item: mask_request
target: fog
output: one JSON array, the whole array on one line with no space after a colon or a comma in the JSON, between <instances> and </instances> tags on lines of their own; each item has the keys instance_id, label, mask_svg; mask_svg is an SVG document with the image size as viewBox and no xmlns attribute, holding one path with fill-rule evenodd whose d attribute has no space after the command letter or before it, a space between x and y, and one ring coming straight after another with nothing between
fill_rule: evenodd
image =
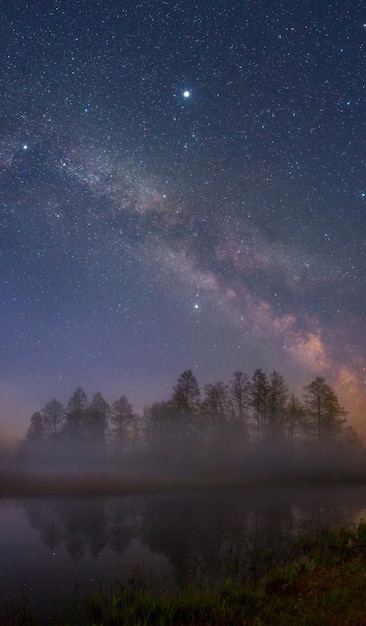
<instances>
[{"instance_id":1,"label":"fog","mask_svg":"<svg viewBox=\"0 0 366 626\"><path fill-rule=\"evenodd\" d=\"M223 440L205 441L185 437L157 446L141 446L134 449L116 450L111 447L66 440L37 444L27 449L20 445L11 451L2 447L0 469L0 495L32 494L89 493L99 494L136 493L166 490L201 489L236 486L254 486L270 484L283 484L362 483L366 478L366 460L363 448L338 441L320 447L306 442L292 447L282 444L271 444L244 445L233 437L227 437Z\"/></svg>"},{"instance_id":2,"label":"fog","mask_svg":"<svg viewBox=\"0 0 366 626\"><path fill-rule=\"evenodd\" d=\"M0 530L3 537L0 589L3 604L0 613L13 605L16 597L19 607L25 592L35 615L44 615L44 620L35 623L46 623L73 600L76 587L83 597L99 584L112 589L117 580L126 585L132 580L164 593L195 585L200 588L222 583L229 577L256 579L294 555L296 536L300 533L359 520L366 512L366 463L363 449L340 439L320 446L308 441L270 443L248 443L235 436L217 436L209 432L198 436L175 436L166 441L127 443L119 450L109 441L96 443L62 437L20 445L0 456Z\"/></svg>"},{"instance_id":3,"label":"fog","mask_svg":"<svg viewBox=\"0 0 366 626\"><path fill-rule=\"evenodd\" d=\"M213 488L226 486L280 483L363 481L366 476L365 451L357 434L346 420L347 411L340 405L334 391L322 377L317 377L304 388L303 403L291 394L281 374L275 371L269 377L258 368L251 378L243 372L235 371L229 385L221 381L205 386L203 399L193 370L184 371L173 388L171 399L145 407L142 415L137 415L127 397L122 395L110 405L98 391L90 402L81 386L75 389L66 407L56 399L50 401L39 411L33 413L25 436L12 451L2 454L2 493L51 493L55 492L124 493L190 488Z\"/></svg>"}]
</instances>

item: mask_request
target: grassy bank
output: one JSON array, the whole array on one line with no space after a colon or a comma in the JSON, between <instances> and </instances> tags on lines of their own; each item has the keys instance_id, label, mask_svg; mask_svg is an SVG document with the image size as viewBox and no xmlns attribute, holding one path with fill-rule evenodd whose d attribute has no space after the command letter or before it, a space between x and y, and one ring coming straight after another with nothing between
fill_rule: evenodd
<instances>
[{"instance_id":1,"label":"grassy bank","mask_svg":"<svg viewBox=\"0 0 366 626\"><path fill-rule=\"evenodd\" d=\"M140 579L131 580L126 586L117 585L111 590L97 588L91 595L66 609L64 615L57 619L48 615L41 619L34 616L25 597L17 609L9 610L8 621L9 626L36 626L45 622L66 626L121 626L176 626L186 624L229 626L269 626L273 625L328 626L366 626L366 523L362 522L357 528L326 529L316 535L301 536L298 540L297 551L300 557L272 571L253 585L229 578L221 589L196 590L188 589L177 595L154 595L145 587Z\"/></svg>"}]
</instances>

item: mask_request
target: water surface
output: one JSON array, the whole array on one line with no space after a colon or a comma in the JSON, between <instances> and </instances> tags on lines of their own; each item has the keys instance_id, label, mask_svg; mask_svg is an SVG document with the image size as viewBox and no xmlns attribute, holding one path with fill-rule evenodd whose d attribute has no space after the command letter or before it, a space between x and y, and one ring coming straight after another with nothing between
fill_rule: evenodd
<instances>
[{"instance_id":1,"label":"water surface","mask_svg":"<svg viewBox=\"0 0 366 626\"><path fill-rule=\"evenodd\" d=\"M279 487L268 489L202 491L114 497L62 497L7 499L0 500L0 582L1 618L4 619L11 606L18 603L22 594L46 618L98 585L108 587L118 580L126 583L145 584L157 591L173 591L189 585L204 587L222 582L228 576L236 576L242 579L259 577L275 564L282 562L292 554L294 540L299 533L317 530L323 527L355 523L366 516L366 487L334 487L287 489Z\"/></svg>"}]
</instances>

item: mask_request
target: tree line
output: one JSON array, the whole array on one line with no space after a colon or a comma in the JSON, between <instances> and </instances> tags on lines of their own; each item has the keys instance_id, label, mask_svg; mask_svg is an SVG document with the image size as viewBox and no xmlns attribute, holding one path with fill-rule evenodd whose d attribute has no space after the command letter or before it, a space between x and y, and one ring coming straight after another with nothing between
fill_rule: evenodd
<instances>
[{"instance_id":1,"label":"tree line","mask_svg":"<svg viewBox=\"0 0 366 626\"><path fill-rule=\"evenodd\" d=\"M323 377L317 377L304 387L302 400L290 392L282 375L274 370L269 377L262 369L257 369L251 377L242 371L235 371L229 382L218 381L204 385L202 392L193 371L189 368L180 375L168 400L157 402L145 408L142 415L137 415L125 394L109 404L98 391L89 403L82 386L77 387L65 407L58 399L51 400L40 411L33 414L25 437L19 444L20 457L24 459L58 461L87 460L94 464L110 455L117 458L133 451L157 452L171 458L188 454L200 455L219 446L226 450L248 451L263 446L286 449L291 452L304 445L322 450L334 444L360 445L359 437L346 420L347 412L340 404L334 390Z\"/></svg>"}]
</instances>

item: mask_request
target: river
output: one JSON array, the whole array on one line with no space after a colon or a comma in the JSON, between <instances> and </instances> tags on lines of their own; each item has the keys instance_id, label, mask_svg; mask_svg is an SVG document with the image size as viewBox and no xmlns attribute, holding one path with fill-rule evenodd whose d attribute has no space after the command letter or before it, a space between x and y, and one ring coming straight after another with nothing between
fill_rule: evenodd
<instances>
[{"instance_id":1,"label":"river","mask_svg":"<svg viewBox=\"0 0 366 626\"><path fill-rule=\"evenodd\" d=\"M332 526L356 523L366 517L366 486L331 486L290 489L277 486L272 488L214 490L113 497L90 497L4 498L0 500L0 618L5 622L13 607L25 599L33 609L47 619L97 586L110 587L117 581L136 586L144 584L156 591L175 591L190 585L205 587L219 583L231 575L242 579L258 577L293 554L293 543L298 534Z\"/></svg>"}]
</instances>

